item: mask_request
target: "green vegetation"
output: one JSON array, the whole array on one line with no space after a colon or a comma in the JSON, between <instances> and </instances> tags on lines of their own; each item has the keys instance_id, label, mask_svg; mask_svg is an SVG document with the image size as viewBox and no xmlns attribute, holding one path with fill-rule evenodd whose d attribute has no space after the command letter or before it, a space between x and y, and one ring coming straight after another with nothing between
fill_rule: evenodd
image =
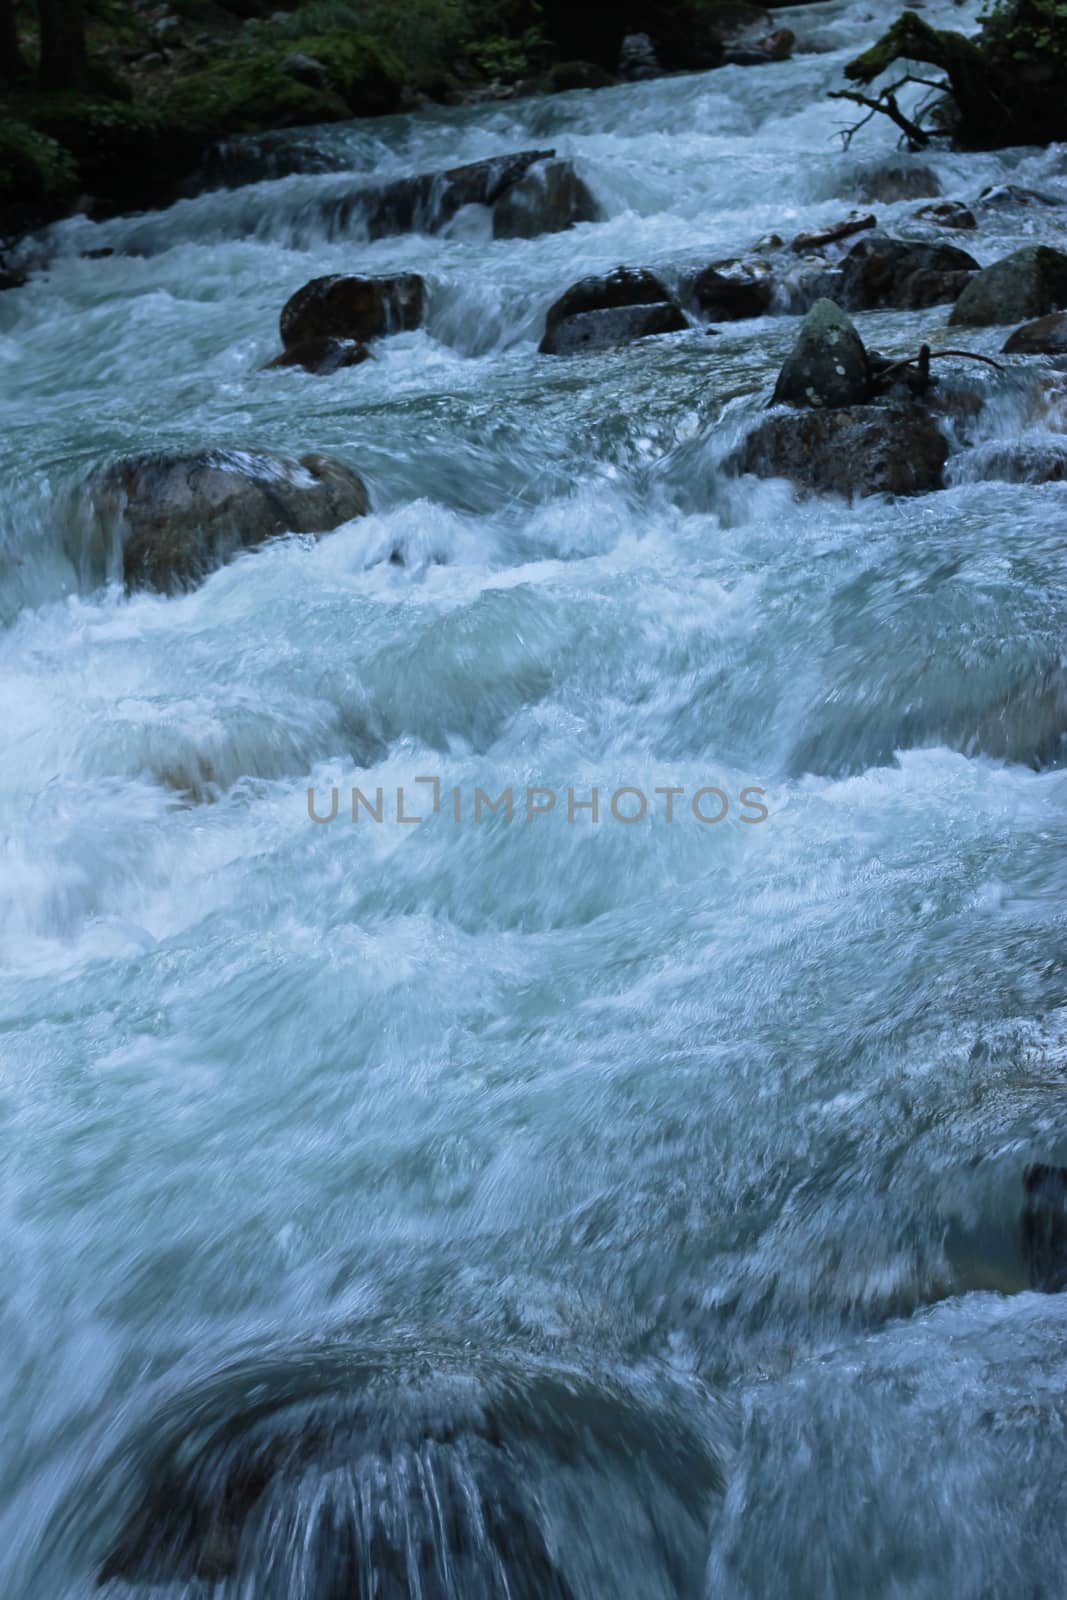
<instances>
[{"instance_id":1,"label":"green vegetation","mask_svg":"<svg viewBox=\"0 0 1067 1600\"><path fill-rule=\"evenodd\" d=\"M77 179L77 165L70 153L54 139L20 121L5 119L0 121L0 191L21 195L30 203L46 202L71 190Z\"/></svg>"},{"instance_id":2,"label":"green vegetation","mask_svg":"<svg viewBox=\"0 0 1067 1600\"><path fill-rule=\"evenodd\" d=\"M56 210L86 192L105 210L160 202L197 163L206 145L225 136L391 112L425 97L448 100L483 85L527 80L548 66L552 55L538 24L537 0L344 0L315 0L289 11L284 0L160 0L133 6L126 0L87 0L88 67L76 88L44 91L39 85L42 53L38 12L32 0L15 0L15 40L7 55L7 91L0 109L0 233L5 208Z\"/></svg>"}]
</instances>

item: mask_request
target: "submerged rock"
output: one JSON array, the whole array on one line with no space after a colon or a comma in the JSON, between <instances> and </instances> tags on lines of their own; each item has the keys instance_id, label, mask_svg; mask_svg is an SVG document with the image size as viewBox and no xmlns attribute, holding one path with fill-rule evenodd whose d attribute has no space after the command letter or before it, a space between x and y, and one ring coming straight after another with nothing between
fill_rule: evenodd
<instances>
[{"instance_id":1,"label":"submerged rock","mask_svg":"<svg viewBox=\"0 0 1067 1600\"><path fill-rule=\"evenodd\" d=\"M1040 1164L1031 1164L1024 1170L1023 1182L1026 1199L1022 1216L1023 1247L1030 1274L1031 1287L1041 1292L1060 1293L1067 1289L1067 1168Z\"/></svg>"},{"instance_id":2,"label":"submerged rock","mask_svg":"<svg viewBox=\"0 0 1067 1600\"><path fill-rule=\"evenodd\" d=\"M972 230L977 228L977 220L969 207L958 201L947 200L937 202L917 208L915 215L917 219L937 224L942 227L959 230Z\"/></svg>"},{"instance_id":3,"label":"submerged rock","mask_svg":"<svg viewBox=\"0 0 1067 1600\"><path fill-rule=\"evenodd\" d=\"M1003 346L1003 353L1011 354L1067 356L1067 312L1056 312L1025 324L1012 333Z\"/></svg>"},{"instance_id":4,"label":"submerged rock","mask_svg":"<svg viewBox=\"0 0 1067 1600\"><path fill-rule=\"evenodd\" d=\"M493 236L498 239L531 238L543 234L564 231L578 223L598 221L601 213L593 194L569 161L547 161L536 164L497 201L493 209Z\"/></svg>"},{"instance_id":5,"label":"submerged rock","mask_svg":"<svg viewBox=\"0 0 1067 1600\"><path fill-rule=\"evenodd\" d=\"M1060 206L1065 202L1060 197L1013 184L1002 184L988 187L980 193L977 203L980 207L994 209L1043 207L1050 208Z\"/></svg>"},{"instance_id":6,"label":"submerged rock","mask_svg":"<svg viewBox=\"0 0 1067 1600\"><path fill-rule=\"evenodd\" d=\"M871 382L870 366L865 348L852 322L834 301L823 299L817 301L805 318L793 349L781 369L773 396L774 402L813 408L861 405L869 397Z\"/></svg>"},{"instance_id":7,"label":"submerged rock","mask_svg":"<svg viewBox=\"0 0 1067 1600\"><path fill-rule=\"evenodd\" d=\"M783 61L789 58L796 42L794 33L789 28L780 28L754 41L726 46L723 56L723 65L756 66Z\"/></svg>"},{"instance_id":8,"label":"submerged rock","mask_svg":"<svg viewBox=\"0 0 1067 1600\"><path fill-rule=\"evenodd\" d=\"M321 209L324 222L341 230L361 223L371 239L411 231L432 233L446 226L465 205L494 206L539 163L555 160L555 149L525 151L484 160L439 172L398 179L385 185L363 187L345 196L325 202Z\"/></svg>"},{"instance_id":9,"label":"submerged rock","mask_svg":"<svg viewBox=\"0 0 1067 1600\"><path fill-rule=\"evenodd\" d=\"M376 277L333 275L313 279L296 291L284 305L280 317L280 335L287 350L310 341L332 340L363 341L417 327L421 322L425 305L425 284L420 274L406 273Z\"/></svg>"},{"instance_id":10,"label":"submerged rock","mask_svg":"<svg viewBox=\"0 0 1067 1600\"><path fill-rule=\"evenodd\" d=\"M545 333L539 347L541 354L569 354L581 350L601 349L656 334L685 330L689 323L660 280L651 271L620 266L606 275L586 277L570 287L547 312Z\"/></svg>"},{"instance_id":11,"label":"submerged rock","mask_svg":"<svg viewBox=\"0 0 1067 1600\"><path fill-rule=\"evenodd\" d=\"M183 186L183 193L196 194L205 189L221 187L228 188L298 174L322 174L349 170L351 160L343 152L323 146L310 137L285 130L278 130L267 134L240 137L218 142L203 154L200 168Z\"/></svg>"},{"instance_id":12,"label":"submerged rock","mask_svg":"<svg viewBox=\"0 0 1067 1600\"><path fill-rule=\"evenodd\" d=\"M1056 441L989 441L971 452L959 465L960 475L970 481L994 481L1035 484L1067 481L1067 438Z\"/></svg>"},{"instance_id":13,"label":"submerged rock","mask_svg":"<svg viewBox=\"0 0 1067 1600\"><path fill-rule=\"evenodd\" d=\"M358 365L371 358L371 353L367 347L355 340L349 339L311 337L296 342L265 365L264 370L299 366L309 373L328 375L341 369Z\"/></svg>"},{"instance_id":14,"label":"submerged rock","mask_svg":"<svg viewBox=\"0 0 1067 1600\"><path fill-rule=\"evenodd\" d=\"M588 1593L588 1571L601 1573L606 1592L619 1593L628 1568L642 1571L655 1594L699 1592L705 1555L706 1517L723 1481L719 1458L685 1408L693 1390L647 1379L636 1393L611 1377L594 1382L579 1371L485 1361L431 1347L380 1355L349 1350L335 1342L328 1348L237 1365L163 1411L103 1478L105 1486L135 1462L139 1480L121 1485L125 1514L98 1572L98 1584L118 1582L145 1592L172 1585L224 1585L234 1593L339 1600L571 1600ZM567 1507L610 1504L619 1518L585 1521Z\"/></svg>"},{"instance_id":15,"label":"submerged rock","mask_svg":"<svg viewBox=\"0 0 1067 1600\"><path fill-rule=\"evenodd\" d=\"M940 183L935 172L928 165L900 162L878 167L861 174L857 190L864 201L891 204L901 200L936 197L941 193Z\"/></svg>"},{"instance_id":16,"label":"submerged rock","mask_svg":"<svg viewBox=\"0 0 1067 1600\"><path fill-rule=\"evenodd\" d=\"M949 319L952 324L978 326L1021 321L1042 316L1067 306L1067 254L1047 246L1036 245L1025 247L977 273L959 298Z\"/></svg>"},{"instance_id":17,"label":"submerged rock","mask_svg":"<svg viewBox=\"0 0 1067 1600\"><path fill-rule=\"evenodd\" d=\"M655 304L600 309L577 314L561 323L551 336L546 335L540 347L541 353L559 355L586 353L612 348L648 337L685 330L688 326L683 313L674 304Z\"/></svg>"},{"instance_id":18,"label":"submerged rock","mask_svg":"<svg viewBox=\"0 0 1067 1600\"><path fill-rule=\"evenodd\" d=\"M923 407L853 405L840 408L771 416L759 424L727 463L727 469L764 477L786 477L798 486L815 492L840 494L849 499L876 494L910 495L941 489L948 445L934 418Z\"/></svg>"},{"instance_id":19,"label":"submerged rock","mask_svg":"<svg viewBox=\"0 0 1067 1600\"><path fill-rule=\"evenodd\" d=\"M771 266L762 256L755 255L716 263L701 270L689 283L688 290L700 311L712 321L729 321L761 316L770 309L773 296L774 284Z\"/></svg>"},{"instance_id":20,"label":"submerged rock","mask_svg":"<svg viewBox=\"0 0 1067 1600\"><path fill-rule=\"evenodd\" d=\"M120 540L126 586L173 592L192 585L239 553L278 535L293 532L322 534L370 510L364 483L348 467L326 456L309 455L297 460L257 451L211 449L187 454L161 453L119 460L95 475L89 485L89 501L97 536L106 547Z\"/></svg>"},{"instance_id":21,"label":"submerged rock","mask_svg":"<svg viewBox=\"0 0 1067 1600\"><path fill-rule=\"evenodd\" d=\"M956 300L980 265L971 255L955 246L895 239L881 232L867 234L852 248L841 265L841 290L844 304L855 311L890 306L900 309L917 308Z\"/></svg>"}]
</instances>

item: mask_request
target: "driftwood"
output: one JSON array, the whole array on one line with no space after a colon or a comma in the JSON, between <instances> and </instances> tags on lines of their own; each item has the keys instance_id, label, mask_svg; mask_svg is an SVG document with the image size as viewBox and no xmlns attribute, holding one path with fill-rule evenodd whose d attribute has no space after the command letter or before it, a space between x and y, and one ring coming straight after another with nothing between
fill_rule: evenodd
<instances>
[{"instance_id":1,"label":"driftwood","mask_svg":"<svg viewBox=\"0 0 1067 1600\"><path fill-rule=\"evenodd\" d=\"M794 252L801 253L820 248L876 226L877 219L874 213L862 216L848 218L841 222L819 231L798 234L792 241L791 248Z\"/></svg>"},{"instance_id":2,"label":"driftwood","mask_svg":"<svg viewBox=\"0 0 1067 1600\"><path fill-rule=\"evenodd\" d=\"M876 395L883 393L898 382L903 382L917 395L925 394L931 383L930 365L932 360L947 357L960 358L979 362L1002 372L1007 368L991 358L971 352L957 349L946 349L933 352L927 344L923 344L917 357L905 358L877 368L872 374L872 387Z\"/></svg>"}]
</instances>

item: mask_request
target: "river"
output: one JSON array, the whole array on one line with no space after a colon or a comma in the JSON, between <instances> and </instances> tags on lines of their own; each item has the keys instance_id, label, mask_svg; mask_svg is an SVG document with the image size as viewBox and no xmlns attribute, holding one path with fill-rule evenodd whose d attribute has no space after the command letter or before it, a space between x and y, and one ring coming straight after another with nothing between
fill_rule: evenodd
<instances>
[{"instance_id":1,"label":"river","mask_svg":"<svg viewBox=\"0 0 1067 1600\"><path fill-rule=\"evenodd\" d=\"M841 65L875 35L884 7L831 0L784 14L801 39L792 62L315 129L361 176L408 175L547 143L576 162L606 220L530 240L492 240L484 212L462 213L441 236L329 237L307 217L338 176L304 175L183 201L153 216L61 224L50 269L0 300L0 877L0 1415L0 1592L17 1600L148 1593L98 1576L163 1452L187 1461L190 1430L241 1430L247 1408L298 1410L304 1454L258 1502L234 1571L173 1572L152 1594L321 1600L345 1597L1060 1596L1067 1590L1067 1300L1031 1291L1017 1235L1025 1163L1067 1160L1064 770L974 752L965 730L1059 664L1067 620L1067 485L985 481L979 446L953 450L947 491L896 501L799 499L784 482L728 479L719 464L766 399L798 323L777 315L566 360L536 354L547 305L580 276L625 262L671 273L842 217L870 169L899 158L888 122L842 146ZM174 598L104 586L79 553L72 500L91 469L119 453L206 445L330 452L366 478L374 511L325 538L278 540ZM380 344L376 361L327 377L271 370L280 306L309 277L344 270L422 272L431 290L426 325ZM1063 150L923 154L946 195L972 201L988 183L1067 188ZM1062 243L1062 211L1004 209L958 240L985 264L1032 240ZM865 340L896 355L948 339L943 309L860 315ZM1042 432L1009 380L975 368L988 442ZM318 1460L315 1404L325 1392L349 1445ZM643 820L619 822L609 798L624 787L650 797ZM951 343L995 355L1005 329L953 330ZM352 787L388 798L382 823L347 810ZM517 813L474 816L474 795L509 788ZM928 21L973 26L979 5L929 4ZM342 795L336 822L309 820L308 788ZM721 824L692 814L700 788L728 797ZM876 205L882 226L908 228L916 201ZM552 790L558 804L526 820L526 789ZM765 820L740 810L744 787L764 791Z\"/></svg>"}]
</instances>

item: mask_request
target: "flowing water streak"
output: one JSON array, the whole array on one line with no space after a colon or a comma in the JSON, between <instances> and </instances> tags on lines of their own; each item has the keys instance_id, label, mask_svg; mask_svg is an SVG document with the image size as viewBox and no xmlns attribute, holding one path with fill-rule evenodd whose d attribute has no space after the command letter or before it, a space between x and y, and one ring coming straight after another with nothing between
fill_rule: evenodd
<instances>
[{"instance_id":1,"label":"flowing water streak","mask_svg":"<svg viewBox=\"0 0 1067 1600\"><path fill-rule=\"evenodd\" d=\"M0 301L2 615L0 1257L0 1591L29 1600L89 1595L163 1416L190 1417L219 1374L330 1338L358 1350L424 1349L449 1397L460 1350L496 1373L524 1419L597 1388L635 1431L628 1477L591 1420L581 1450L534 1432L513 1458L541 1483L536 1557L595 1597L613 1558L612 1594L708 1593L798 1595L912 1593L1054 1594L1067 1586L1061 1482L1067 1376L1061 1300L1029 1294L1014 1230L1026 1160L1064 1161L1064 777L1055 762L1067 596L1067 488L983 481L996 441L1063 428L1026 387L997 384L978 448L953 455L947 492L900 503L797 502L782 484L725 483L717 466L768 390L796 322L770 318L569 362L535 356L547 304L579 275L621 261L676 271L841 216L866 169L893 156L891 129L874 125L842 153L824 92L880 21L869 4L832 0L790 14L805 49L792 63L321 130L361 177L425 171L548 142L577 163L608 219L533 241L492 242L483 215L462 214L441 237L325 238L313 215L337 174L295 177L184 202L157 216L64 224L52 270ZM78 550L71 498L93 464L119 452L206 444L335 452L367 477L376 513L319 542L279 541L171 600L100 587ZM310 824L306 786L395 790L430 772L449 789L765 786L766 824L540 819ZM262 371L285 297L311 275L349 269L423 271L432 289L427 327L381 346L377 362L327 378ZM945 194L970 199L993 180L1064 188L1063 151L929 156ZM1057 243L1058 213L988 213L966 243L984 263L1035 237ZM869 344L907 354L946 321L942 310L860 317ZM454 1487L488 1447L481 1422L448 1475L416 1445L392 1472ZM283 1506L272 1528L291 1595L315 1579L282 1559L295 1534ZM1006 756L973 752L1007 706ZM978 7L934 4L927 18L970 27ZM320 1531L336 1513L337 1484L316 1490ZM703 1484L697 1506L675 1493L677 1473ZM966 342L995 353L1004 333L981 329ZM613 1517L633 1538L604 1552ZM914 202L876 208L900 227Z\"/></svg>"}]
</instances>

